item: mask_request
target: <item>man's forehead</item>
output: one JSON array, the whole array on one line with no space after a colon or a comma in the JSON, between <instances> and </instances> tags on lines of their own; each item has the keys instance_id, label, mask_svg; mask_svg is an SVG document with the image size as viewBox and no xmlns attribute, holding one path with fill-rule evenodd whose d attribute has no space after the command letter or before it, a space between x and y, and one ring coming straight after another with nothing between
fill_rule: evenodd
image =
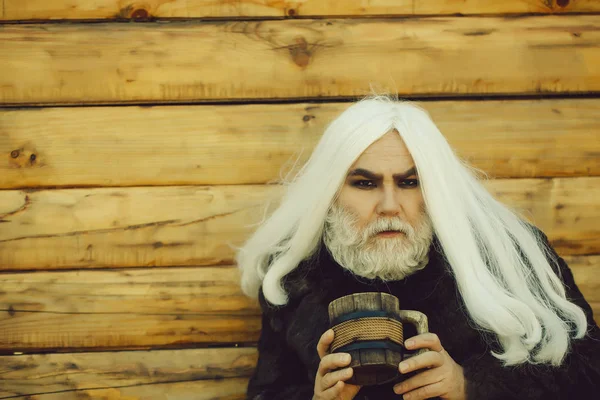
<instances>
[{"instance_id":1,"label":"man's forehead","mask_svg":"<svg viewBox=\"0 0 600 400\"><path fill-rule=\"evenodd\" d=\"M369 171L371 175L376 174L382 175L385 174L401 175L405 176L415 165L414 161L403 140L396 131L391 131L373 143L362 153L348 170L348 175L356 175L356 170L362 170ZM367 176L363 172L362 176Z\"/></svg>"},{"instance_id":2,"label":"man's forehead","mask_svg":"<svg viewBox=\"0 0 600 400\"><path fill-rule=\"evenodd\" d=\"M373 150L367 149L358 157L353 165L364 164L370 164L393 165L401 163L405 164L409 163L413 163L413 157L406 149L406 151L396 148L389 148L387 149L379 149Z\"/></svg>"},{"instance_id":3,"label":"man's forehead","mask_svg":"<svg viewBox=\"0 0 600 400\"><path fill-rule=\"evenodd\" d=\"M379 153L385 152L386 153L392 153L398 155L406 155L410 154L410 153L404 141L400 135L396 130L391 130L367 147L362 154Z\"/></svg>"},{"instance_id":4,"label":"man's forehead","mask_svg":"<svg viewBox=\"0 0 600 400\"><path fill-rule=\"evenodd\" d=\"M360 170L367 170L376 173L403 173L414 167L415 165L414 161L410 154L406 155L402 155L397 153L389 152L388 153L376 154L364 154L356 160L348 170L348 172L359 169Z\"/></svg>"}]
</instances>

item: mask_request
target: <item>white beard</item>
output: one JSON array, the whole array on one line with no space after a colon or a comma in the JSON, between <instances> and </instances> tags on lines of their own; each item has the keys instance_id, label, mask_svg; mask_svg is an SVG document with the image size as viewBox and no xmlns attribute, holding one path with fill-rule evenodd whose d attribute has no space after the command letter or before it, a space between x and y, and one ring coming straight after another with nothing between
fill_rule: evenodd
<instances>
[{"instance_id":1,"label":"white beard","mask_svg":"<svg viewBox=\"0 0 600 400\"><path fill-rule=\"evenodd\" d=\"M384 281L400 280L424 268L429 261L428 254L433 236L433 227L430 219L426 212L422 214L419 225L415 228L398 218L380 218L369 224L361 231L355 228L358 219L355 215L334 203L326 218L324 230L324 241L334 260L344 268L359 276L371 279L378 278ZM376 237L377 233L392 230L405 233L392 237Z\"/></svg>"}]
</instances>

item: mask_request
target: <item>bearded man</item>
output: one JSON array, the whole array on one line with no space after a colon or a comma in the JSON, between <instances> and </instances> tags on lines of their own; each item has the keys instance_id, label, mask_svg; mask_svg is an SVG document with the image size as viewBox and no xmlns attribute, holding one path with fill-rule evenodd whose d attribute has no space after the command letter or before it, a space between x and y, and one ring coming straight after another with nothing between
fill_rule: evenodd
<instances>
[{"instance_id":1,"label":"bearded man","mask_svg":"<svg viewBox=\"0 0 600 400\"><path fill-rule=\"evenodd\" d=\"M493 197L464 163L458 159L425 110L413 104L375 95L353 104L328 126L314 153L289 186L280 206L267 218L237 254L244 292L259 299L263 312L258 362L247 391L248 400L330 400L440 399L459 400L585 399L600 396L600 330L593 320L592 310L577 287L568 266L551 247L546 236ZM399 298L401 308L420 311L428 316L430 333L412 336L405 343L407 350L429 349L398 364L399 373L407 378L386 384L360 387L346 382L353 374L349 354L328 352L335 333L329 329L327 306L333 299L359 292L387 292Z\"/></svg>"}]
</instances>

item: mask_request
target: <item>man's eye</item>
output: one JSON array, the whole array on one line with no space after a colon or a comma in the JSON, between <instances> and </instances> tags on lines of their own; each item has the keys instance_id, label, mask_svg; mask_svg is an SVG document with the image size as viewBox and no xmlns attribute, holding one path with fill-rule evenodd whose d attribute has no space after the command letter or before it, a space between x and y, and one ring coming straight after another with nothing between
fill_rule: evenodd
<instances>
[{"instance_id":1,"label":"man's eye","mask_svg":"<svg viewBox=\"0 0 600 400\"><path fill-rule=\"evenodd\" d=\"M402 188L413 188L418 186L418 180L416 179L406 179L398 182L398 186Z\"/></svg>"},{"instance_id":2,"label":"man's eye","mask_svg":"<svg viewBox=\"0 0 600 400\"><path fill-rule=\"evenodd\" d=\"M373 181L367 180L357 180L359 181L354 181L352 184L354 187L370 189L376 187L375 183Z\"/></svg>"}]
</instances>

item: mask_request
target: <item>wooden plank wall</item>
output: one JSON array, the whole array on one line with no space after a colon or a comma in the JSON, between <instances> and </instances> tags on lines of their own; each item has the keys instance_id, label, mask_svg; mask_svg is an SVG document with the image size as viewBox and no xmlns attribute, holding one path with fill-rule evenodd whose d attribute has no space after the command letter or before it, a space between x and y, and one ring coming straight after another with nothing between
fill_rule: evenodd
<instances>
[{"instance_id":1,"label":"wooden plank wall","mask_svg":"<svg viewBox=\"0 0 600 400\"><path fill-rule=\"evenodd\" d=\"M260 217L266 200L279 198L280 188L270 184L306 159L327 123L357 98L374 90L416 100L428 109L459 154L494 178L486 186L502 200L517 208L547 233L558 252L568 261L598 320L600 300L600 2L592 0L423 1L393 0L364 1L306 0L274 1L96 0L3 0L0 4L0 392L0 398L41 399L242 399L257 356L254 346L260 333L260 308L240 292L233 253Z\"/></svg>"}]
</instances>

